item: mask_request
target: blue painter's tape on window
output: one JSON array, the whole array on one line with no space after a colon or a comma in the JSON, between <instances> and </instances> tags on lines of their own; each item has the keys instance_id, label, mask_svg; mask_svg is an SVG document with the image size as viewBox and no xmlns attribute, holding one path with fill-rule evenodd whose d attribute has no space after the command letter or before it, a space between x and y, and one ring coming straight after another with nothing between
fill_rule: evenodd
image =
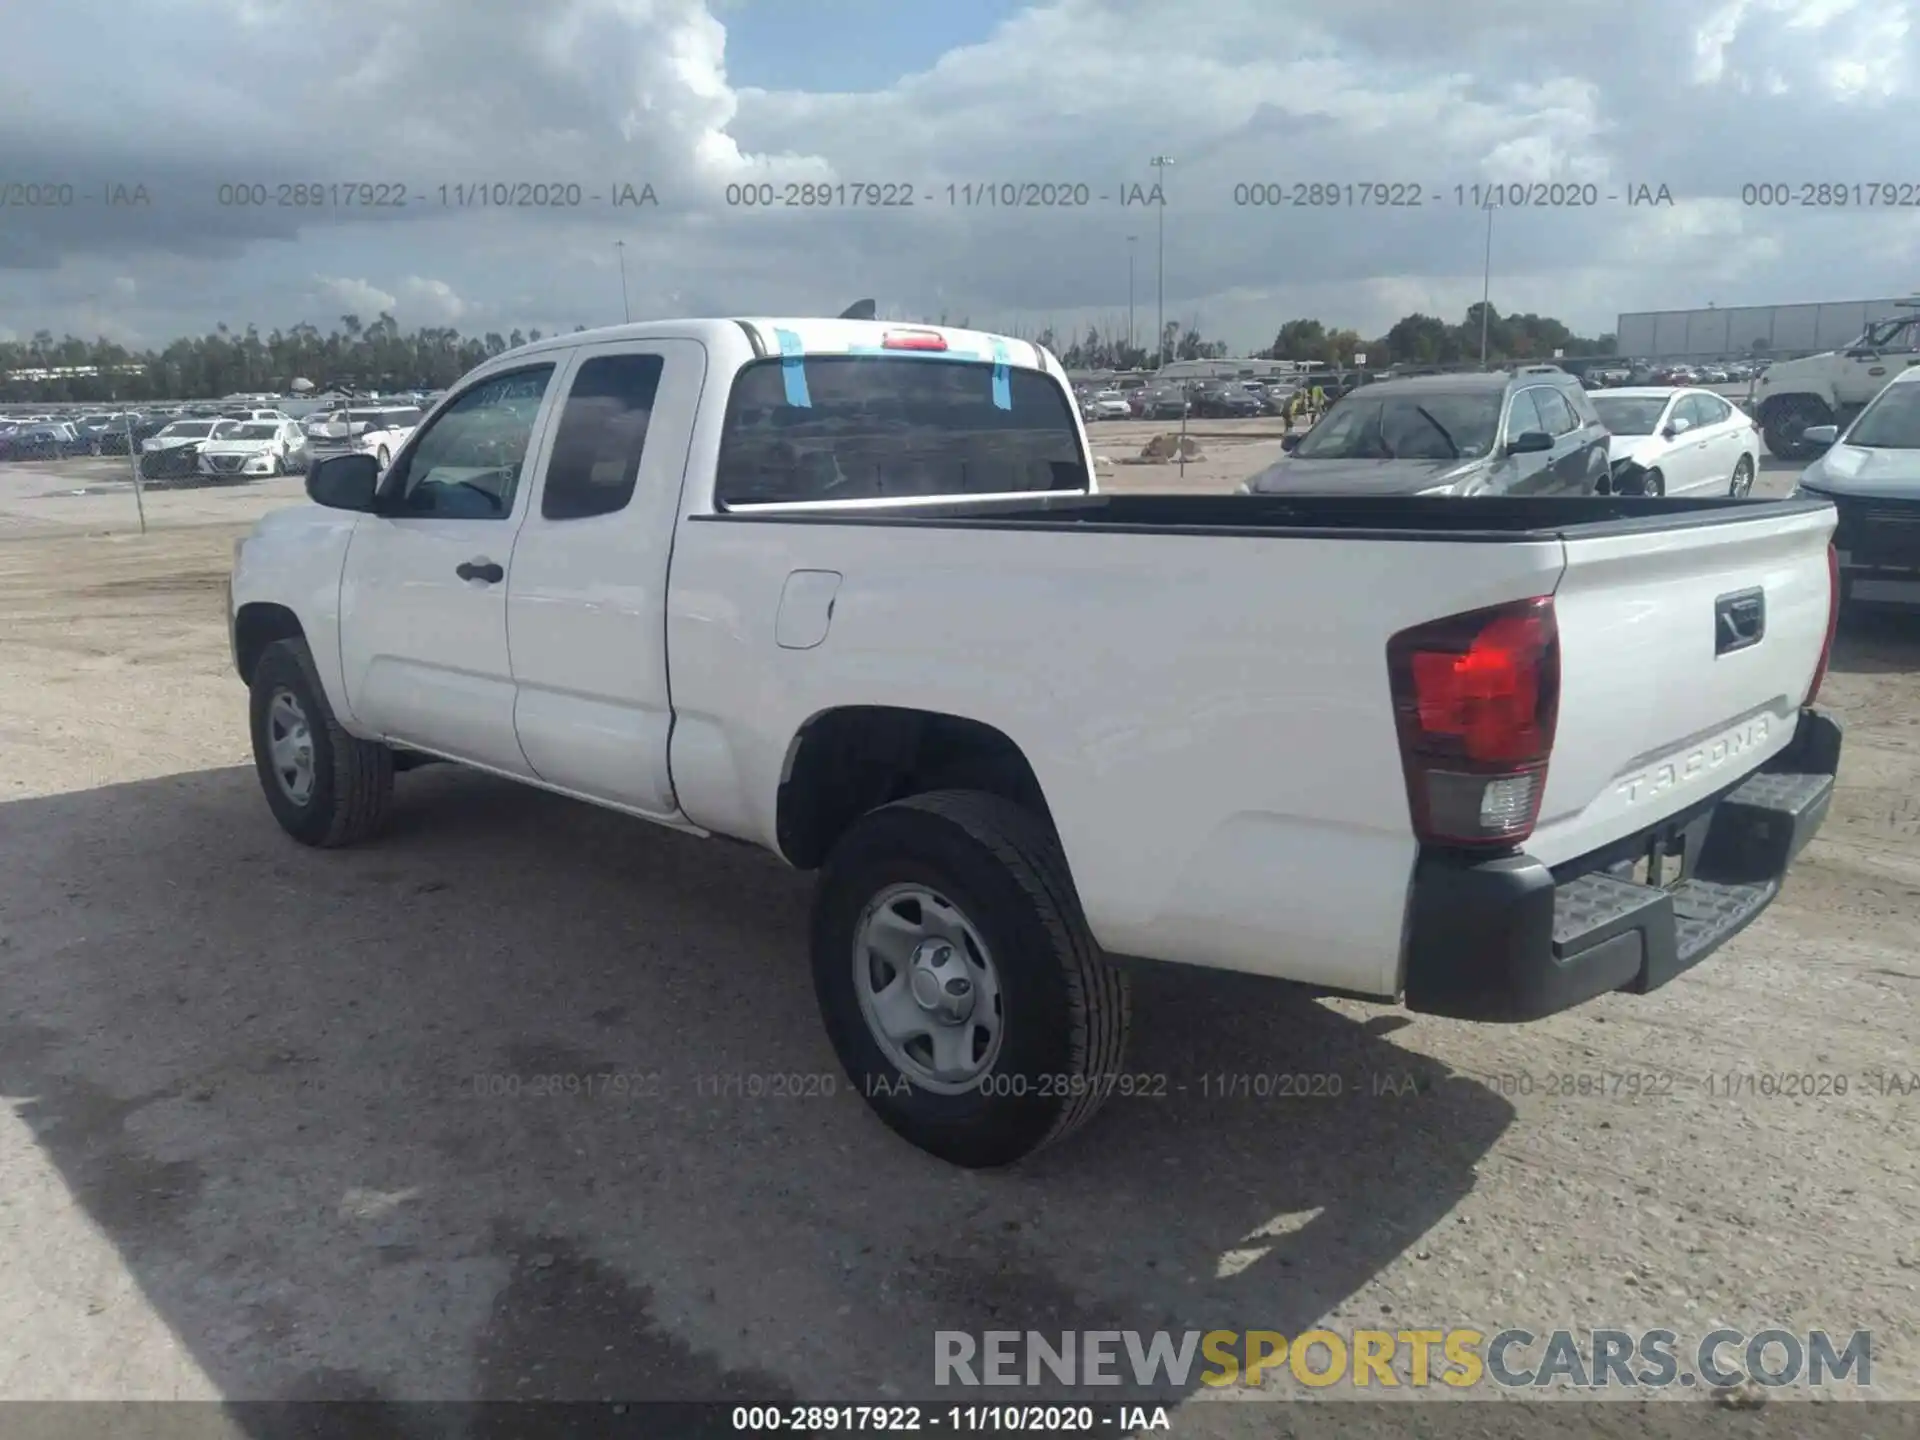
<instances>
[{"instance_id":1,"label":"blue painter's tape on window","mask_svg":"<svg viewBox=\"0 0 1920 1440\"><path fill-rule=\"evenodd\" d=\"M997 339L991 343L994 362L992 385L993 404L999 409L1010 411L1012 407L1009 362L1009 353L1003 342Z\"/></svg>"},{"instance_id":2,"label":"blue painter's tape on window","mask_svg":"<svg viewBox=\"0 0 1920 1440\"><path fill-rule=\"evenodd\" d=\"M812 408L804 366L804 350L800 337L792 331L776 328L774 333L782 355L782 369L786 402L789 406L797 408Z\"/></svg>"}]
</instances>

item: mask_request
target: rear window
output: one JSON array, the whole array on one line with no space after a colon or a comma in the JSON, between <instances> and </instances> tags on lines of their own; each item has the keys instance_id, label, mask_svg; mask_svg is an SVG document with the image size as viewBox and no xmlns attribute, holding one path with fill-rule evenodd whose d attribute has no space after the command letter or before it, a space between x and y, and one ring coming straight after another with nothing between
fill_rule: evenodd
<instances>
[{"instance_id":1,"label":"rear window","mask_svg":"<svg viewBox=\"0 0 1920 1440\"><path fill-rule=\"evenodd\" d=\"M1008 366L1004 387L997 385L992 363L885 356L817 356L804 361L804 378L788 375L780 358L751 362L735 377L719 455L716 502L731 505L1086 489L1089 480L1073 412L1064 389L1045 373Z\"/></svg>"}]
</instances>

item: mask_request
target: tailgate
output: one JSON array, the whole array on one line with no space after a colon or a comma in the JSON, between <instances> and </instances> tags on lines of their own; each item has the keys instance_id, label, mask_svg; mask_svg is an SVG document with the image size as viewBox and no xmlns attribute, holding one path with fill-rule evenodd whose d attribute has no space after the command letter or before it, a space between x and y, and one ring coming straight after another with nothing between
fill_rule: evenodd
<instances>
[{"instance_id":1,"label":"tailgate","mask_svg":"<svg viewBox=\"0 0 1920 1440\"><path fill-rule=\"evenodd\" d=\"M1566 534L1566 570L1554 598L1561 640L1562 684L1557 728L1539 822L1526 848L1551 867L1638 832L1732 785L1790 743L1826 637L1831 599L1827 552L1834 519L1831 508L1788 509L1768 506L1754 513L1627 534Z\"/></svg>"}]
</instances>

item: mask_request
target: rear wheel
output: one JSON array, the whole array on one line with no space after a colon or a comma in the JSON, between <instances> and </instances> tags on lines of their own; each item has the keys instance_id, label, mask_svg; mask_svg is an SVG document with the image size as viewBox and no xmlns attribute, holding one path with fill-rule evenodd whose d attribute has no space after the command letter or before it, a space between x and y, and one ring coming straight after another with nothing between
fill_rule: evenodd
<instances>
[{"instance_id":1,"label":"rear wheel","mask_svg":"<svg viewBox=\"0 0 1920 1440\"><path fill-rule=\"evenodd\" d=\"M1743 455L1737 463L1730 482L1730 496L1742 499L1750 494L1754 479L1754 464L1751 457Z\"/></svg>"},{"instance_id":2,"label":"rear wheel","mask_svg":"<svg viewBox=\"0 0 1920 1440\"><path fill-rule=\"evenodd\" d=\"M1825 404L1814 397L1793 397L1781 402L1768 411L1763 421L1763 436L1768 449L1777 458L1792 461L1812 458L1821 448L1804 440L1803 433L1807 428L1833 423L1833 416Z\"/></svg>"},{"instance_id":3,"label":"rear wheel","mask_svg":"<svg viewBox=\"0 0 1920 1440\"><path fill-rule=\"evenodd\" d=\"M812 956L816 993L828 1032L850 1081L885 1123L916 1146L960 1166L985 1167L1012 1163L1067 1135L1091 1118L1119 1078L1131 1011L1126 977L1104 960L1085 925L1058 840L1039 815L1007 799L977 791L945 790L915 796L869 813L844 836L822 870L813 911Z\"/></svg>"},{"instance_id":4,"label":"rear wheel","mask_svg":"<svg viewBox=\"0 0 1920 1440\"><path fill-rule=\"evenodd\" d=\"M377 832L387 816L393 786L393 754L386 746L358 739L341 727L330 707L305 640L288 639L271 644L257 662L250 686L251 729L256 768L269 807L282 828L303 844L329 848L355 844Z\"/></svg>"}]
</instances>

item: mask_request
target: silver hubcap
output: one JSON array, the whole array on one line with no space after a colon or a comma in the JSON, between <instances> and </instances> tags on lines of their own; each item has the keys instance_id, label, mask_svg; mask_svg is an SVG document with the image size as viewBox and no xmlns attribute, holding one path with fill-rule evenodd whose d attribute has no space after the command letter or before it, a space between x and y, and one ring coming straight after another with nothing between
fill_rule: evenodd
<instances>
[{"instance_id":1,"label":"silver hubcap","mask_svg":"<svg viewBox=\"0 0 1920 1440\"><path fill-rule=\"evenodd\" d=\"M1733 496L1738 497L1743 497L1749 492L1753 478L1752 471L1743 460L1736 468L1733 481Z\"/></svg>"},{"instance_id":2,"label":"silver hubcap","mask_svg":"<svg viewBox=\"0 0 1920 1440\"><path fill-rule=\"evenodd\" d=\"M309 722L299 700L288 690L275 691L268 708L267 731L269 755L274 775L284 795L295 804L304 806L310 800L314 784L314 747Z\"/></svg>"},{"instance_id":3,"label":"silver hubcap","mask_svg":"<svg viewBox=\"0 0 1920 1440\"><path fill-rule=\"evenodd\" d=\"M855 988L869 1031L889 1060L912 1082L939 1093L956 1094L975 1088L997 1060L1002 1038L1002 1000L991 955L966 916L946 899L918 885L895 885L880 893L864 910L855 931L853 962Z\"/></svg>"}]
</instances>

